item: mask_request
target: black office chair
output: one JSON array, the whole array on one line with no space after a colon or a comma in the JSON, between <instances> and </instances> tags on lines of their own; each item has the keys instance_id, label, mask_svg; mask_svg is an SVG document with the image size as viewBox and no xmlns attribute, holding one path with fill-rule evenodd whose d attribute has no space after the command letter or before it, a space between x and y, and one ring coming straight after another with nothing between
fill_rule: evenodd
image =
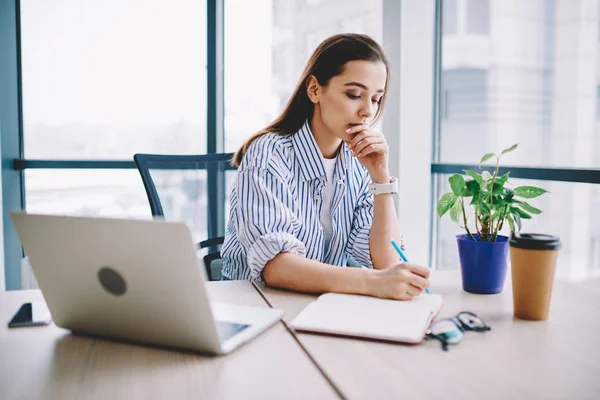
<instances>
[{"instance_id":1,"label":"black office chair","mask_svg":"<svg viewBox=\"0 0 600 400\"><path fill-rule=\"evenodd\" d=\"M208 236L209 228L207 218L207 204L211 188L207 185L207 175L209 169L220 171L235 170L230 164L233 153L222 153L218 154L184 155L135 154L133 158L140 173L147 195L153 217L160 217L170 220L183 221L187 223L195 239ZM220 254L220 246L225 238L221 236L201 241L197 244L198 249L207 249L208 253L203 258L206 271L209 280L220 280L223 263Z\"/></svg>"}]
</instances>

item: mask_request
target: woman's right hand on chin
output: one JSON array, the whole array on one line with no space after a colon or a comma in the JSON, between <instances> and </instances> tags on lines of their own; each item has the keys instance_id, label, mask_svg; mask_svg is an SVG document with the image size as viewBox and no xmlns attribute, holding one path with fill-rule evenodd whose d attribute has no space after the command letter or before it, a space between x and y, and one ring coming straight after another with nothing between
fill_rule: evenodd
<instances>
[{"instance_id":1,"label":"woman's right hand on chin","mask_svg":"<svg viewBox=\"0 0 600 400\"><path fill-rule=\"evenodd\" d=\"M371 278L369 281L369 294L376 297L400 300L410 300L414 297L420 295L429 285L428 279L430 272L428 268L418 265L404 262L381 270L373 270Z\"/></svg>"}]
</instances>

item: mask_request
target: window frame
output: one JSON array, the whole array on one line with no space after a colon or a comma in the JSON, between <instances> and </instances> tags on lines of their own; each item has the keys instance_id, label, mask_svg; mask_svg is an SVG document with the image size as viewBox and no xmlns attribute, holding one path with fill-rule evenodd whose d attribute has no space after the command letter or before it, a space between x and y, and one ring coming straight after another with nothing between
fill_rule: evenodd
<instances>
[{"instance_id":1,"label":"window frame","mask_svg":"<svg viewBox=\"0 0 600 400\"><path fill-rule=\"evenodd\" d=\"M0 115L6 116L1 120L0 131L2 158L2 218L0 225L2 232L3 245L0 250L0 255L3 259L4 274L0 268L0 275L5 281L0 280L0 290L21 290L21 260L24 255L20 241L10 221L10 211L26 209L24 173L26 169L53 169L92 170L137 169L133 160L109 160L25 159L24 155L21 64L21 27L20 0L0 0L0 25L4 31L0 38L0 87L6 95L0 97ZM223 128L223 27L223 0L206 0L207 12L207 132L206 137L208 153L218 153L223 152L224 133ZM224 235L225 215L225 171L216 171L207 177L209 186L218 188L209 197L207 216L209 237Z\"/></svg>"}]
</instances>

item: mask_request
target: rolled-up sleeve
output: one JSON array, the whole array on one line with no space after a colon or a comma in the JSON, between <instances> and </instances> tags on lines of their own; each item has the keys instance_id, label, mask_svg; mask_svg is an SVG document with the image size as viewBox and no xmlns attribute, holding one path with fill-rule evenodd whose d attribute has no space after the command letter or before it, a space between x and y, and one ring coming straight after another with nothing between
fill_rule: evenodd
<instances>
[{"instance_id":1,"label":"rolled-up sleeve","mask_svg":"<svg viewBox=\"0 0 600 400\"><path fill-rule=\"evenodd\" d=\"M300 227L298 219L294 213L294 198L289 187L280 176L273 173L267 168L260 168L255 166L246 168L239 171L236 189L240 199L245 199L236 204L239 224L237 231L239 241L246 251L251 280L262 280L262 271L265 265L279 253L287 252L303 256L307 253L303 242L297 238Z\"/></svg>"},{"instance_id":2,"label":"rolled-up sleeve","mask_svg":"<svg viewBox=\"0 0 600 400\"><path fill-rule=\"evenodd\" d=\"M374 203L372 194L368 190L369 179L365 178L361 186L357 203L354 212L351 230L348 243L348 251L351 256L363 266L373 269L372 259L371 259L369 242L370 234L373 218Z\"/></svg>"}]
</instances>

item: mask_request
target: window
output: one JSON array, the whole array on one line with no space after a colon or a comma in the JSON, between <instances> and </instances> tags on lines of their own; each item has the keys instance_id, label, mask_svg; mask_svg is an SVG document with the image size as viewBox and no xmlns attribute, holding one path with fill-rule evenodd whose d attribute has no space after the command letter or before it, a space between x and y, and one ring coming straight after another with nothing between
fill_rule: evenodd
<instances>
[{"instance_id":1,"label":"window","mask_svg":"<svg viewBox=\"0 0 600 400\"><path fill-rule=\"evenodd\" d=\"M466 29L467 33L485 35L489 34L490 26L490 4L489 0L467 0L467 25Z\"/></svg>"},{"instance_id":2,"label":"window","mask_svg":"<svg viewBox=\"0 0 600 400\"><path fill-rule=\"evenodd\" d=\"M441 0L443 3L442 19L443 31L443 35L482 35L486 36L490 34L490 0Z\"/></svg>"},{"instance_id":3,"label":"window","mask_svg":"<svg viewBox=\"0 0 600 400\"><path fill-rule=\"evenodd\" d=\"M47 213L71 215L107 216L149 218L150 214L149 205L140 176L137 170L68 170L58 169L36 170L25 170L26 208L28 212L36 213Z\"/></svg>"},{"instance_id":4,"label":"window","mask_svg":"<svg viewBox=\"0 0 600 400\"><path fill-rule=\"evenodd\" d=\"M441 62L441 88L446 92L445 117L440 120L439 145L439 163L477 164L482 155L488 152L497 152L515 143L520 143L518 150L503 157L502 166L514 166L587 169L600 168L600 127L594 114L599 113L600 85L596 67L600 61L600 52L594 35L571 34L584 31L587 22L578 2L561 3L563 14L554 16L554 2L516 2L510 14L490 13L488 1L467 0L467 33L486 33L492 23L504 34L489 37L489 44L483 48L466 35L453 38L452 46L444 46L443 57L452 63ZM596 222L600 217L597 212L600 185L579 183L521 181L520 184L532 184L547 188L553 193L541 197L543 214L524 226L523 230L557 233L563 242L561 256L562 276L575 279L587 276L594 270L599 271L600 232ZM437 262L440 268L458 267L454 234L456 228L444 217L438 225ZM434 201L447 189L447 175L440 175L440 190ZM576 52L577 48L594 49L587 52ZM487 21L478 26L473 21Z\"/></svg>"},{"instance_id":5,"label":"window","mask_svg":"<svg viewBox=\"0 0 600 400\"><path fill-rule=\"evenodd\" d=\"M515 9L512 17L492 15L500 26L504 24L520 35L507 34L491 37L490 47L495 53L483 51L466 38L454 38L458 45L444 48L443 57L455 61L450 65L443 65L441 87L459 93L450 96L449 113L452 117L451 109L462 111L460 121L450 118L442 123L441 134L448 145L441 146L440 162L468 163L478 161L475 156L506 147L514 143L520 143L520 148L505 161L512 165L547 167L600 167L599 147L594 138L597 129L594 116L599 82L595 67L600 59L600 53L592 37L585 35L573 36L577 43L572 43L570 33L578 29L583 20L556 21L546 9L553 3L539 1L536 6L523 4L523 10ZM466 146L461 144L461 136L475 140L469 154L463 152ZM571 50L580 46L595 50L592 52L579 53ZM535 23L529 23L530 17L536 17ZM568 7L578 8L578 5L569 3ZM483 120L483 126L474 123Z\"/></svg>"},{"instance_id":6,"label":"window","mask_svg":"<svg viewBox=\"0 0 600 400\"><path fill-rule=\"evenodd\" d=\"M23 1L21 6L22 26L23 94L25 157L39 159L130 159L135 152L190 153L205 150L206 58L206 3L193 0L175 0L165 9L164 2L157 0L110 0L100 3L90 0L65 0L58 5L40 1Z\"/></svg>"},{"instance_id":7,"label":"window","mask_svg":"<svg viewBox=\"0 0 600 400\"><path fill-rule=\"evenodd\" d=\"M464 129L463 125L474 122L480 124L488 119L486 96L487 76L487 70L472 68L455 68L444 70L442 74L442 92L446 94L445 99L445 113L447 119L451 119ZM447 125L452 128L452 124ZM448 136L455 136L451 134Z\"/></svg>"},{"instance_id":8,"label":"window","mask_svg":"<svg viewBox=\"0 0 600 400\"><path fill-rule=\"evenodd\" d=\"M443 35L453 35L457 34L458 30L458 9L457 4L458 0L443 0Z\"/></svg>"},{"instance_id":9,"label":"window","mask_svg":"<svg viewBox=\"0 0 600 400\"><path fill-rule=\"evenodd\" d=\"M225 0L225 151L235 151L252 134L268 125L281 113L298 80L305 65L316 46L327 37L338 32L353 32L369 34L381 44L382 34L382 1L334 0L319 3L318 19L315 15L313 2L293 2L285 0L259 1Z\"/></svg>"},{"instance_id":10,"label":"window","mask_svg":"<svg viewBox=\"0 0 600 400\"><path fill-rule=\"evenodd\" d=\"M166 7L164 2L157 0L108 0L101 3L89 0L65 0L58 4L41 1L22 1L21 9L24 145L25 159L43 159L132 160L133 153L203 153L206 147L206 2L193 0L175 0ZM104 170L82 171L39 170L26 172L25 185L28 210L105 215L150 216L148 205L138 171Z\"/></svg>"}]
</instances>

